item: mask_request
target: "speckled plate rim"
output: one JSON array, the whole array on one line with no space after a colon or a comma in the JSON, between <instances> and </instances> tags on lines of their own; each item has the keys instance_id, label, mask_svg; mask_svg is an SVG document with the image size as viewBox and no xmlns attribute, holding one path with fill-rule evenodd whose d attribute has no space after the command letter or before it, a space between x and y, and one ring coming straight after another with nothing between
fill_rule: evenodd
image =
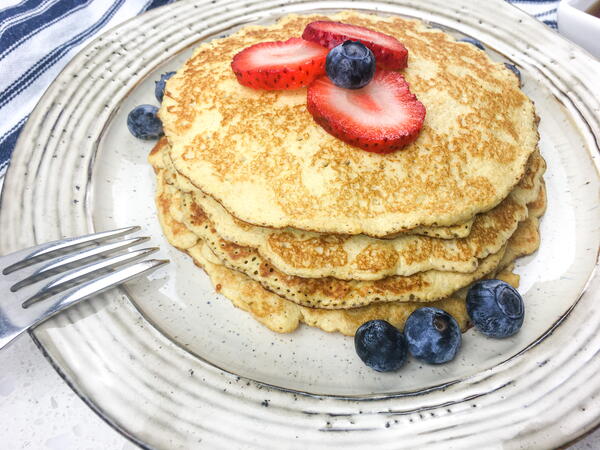
<instances>
[{"instance_id":1,"label":"speckled plate rim","mask_svg":"<svg viewBox=\"0 0 600 450\"><path fill-rule=\"evenodd\" d=\"M139 445L166 448L189 446L199 441L211 448L383 447L484 447L491 442L541 448L567 443L598 424L599 409L584 407L600 394L600 382L595 376L600 368L600 311L597 307L600 279L595 272L575 305L544 338L506 362L461 381L415 395L383 396L362 399L305 395L273 388L231 374L193 358L146 323L121 290L112 292L72 309L35 330L33 337L68 383L101 417ZM64 70L39 103L23 131L6 178L0 214L0 249L4 252L64 236L85 233L92 229L89 185L97 146L106 124L124 96L151 70L204 36L278 12L350 8L416 16L478 37L523 66L552 81L555 96L576 117L596 168L600 168L597 151L600 138L600 93L591 89L600 74L599 62L514 8L499 0L476 4L467 0L374 2L214 1L183 1L156 10L132 20L104 34L77 56ZM77 115L77 127L66 126L73 117L73 107L85 95L91 98L87 111ZM43 190L43 205L32 200ZM51 178L62 181L56 185L47 184ZM123 373L136 374L132 379L123 378ZM556 60L568 60L570 64L558 65Z\"/></svg>"}]
</instances>

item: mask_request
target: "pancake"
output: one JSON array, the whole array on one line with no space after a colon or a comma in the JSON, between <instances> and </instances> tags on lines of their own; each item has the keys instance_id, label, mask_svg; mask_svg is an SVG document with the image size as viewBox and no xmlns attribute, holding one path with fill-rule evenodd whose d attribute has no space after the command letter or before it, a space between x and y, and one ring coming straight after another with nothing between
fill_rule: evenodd
<instances>
[{"instance_id":1,"label":"pancake","mask_svg":"<svg viewBox=\"0 0 600 450\"><path fill-rule=\"evenodd\" d=\"M339 332L352 337L358 327L369 320L380 319L384 320L401 329L408 316L416 309L424 305L414 302L376 304L360 308L340 310L329 310L304 307L289 301L265 289L257 282L237 271L229 269L207 256L207 247L201 243L186 250L197 265L205 270L218 292L224 295L237 307L250 313L252 317L272 330L281 333L292 332L302 323L330 332ZM463 331L467 329L468 319L464 299L459 297L453 297L428 304L446 311L454 317Z\"/></svg>"},{"instance_id":2,"label":"pancake","mask_svg":"<svg viewBox=\"0 0 600 450\"><path fill-rule=\"evenodd\" d=\"M183 210L174 203L178 200L167 191L172 187L160 181L158 177L156 185L156 194L155 199L157 206L159 221L164 234L171 245L183 250L190 248L197 244L198 240L198 236L188 230L184 224L174 218Z\"/></svg>"},{"instance_id":3,"label":"pancake","mask_svg":"<svg viewBox=\"0 0 600 450\"><path fill-rule=\"evenodd\" d=\"M402 301L434 301L445 297L495 269L502 258L505 247L480 261L476 270L471 273L443 272L432 270L408 276L395 276L373 281L339 280L332 277L312 279L290 276L274 268L253 248L239 246L220 238L207 216L199 210L192 215L189 229L198 235L227 267L244 273L261 284L269 290L300 305L328 309L353 308L379 302ZM158 189L157 204L160 214L170 214L170 210L182 204L178 199L181 194L176 187L167 183L165 170L158 169L157 182L164 187Z\"/></svg>"},{"instance_id":4,"label":"pancake","mask_svg":"<svg viewBox=\"0 0 600 450\"><path fill-rule=\"evenodd\" d=\"M429 270L461 272L473 272L477 267L478 260L497 252L514 232L518 224L527 217L527 204L535 200L539 192L545 167L544 160L537 151L532 154L527 172L519 184L502 203L488 212L476 216L471 232L465 239L443 239L412 235L403 235L394 239L383 240L360 235L329 235L301 231L290 228L281 230L253 226L240 221L228 213L217 201L197 190L183 195L183 220L189 227L193 225L192 214L199 209L206 214L220 237L241 246L256 248L260 255L275 267L286 274L307 278L332 277L347 280L375 280L394 275L406 276ZM174 183L179 187L178 177L174 177Z\"/></svg>"},{"instance_id":5,"label":"pancake","mask_svg":"<svg viewBox=\"0 0 600 450\"><path fill-rule=\"evenodd\" d=\"M505 245L500 251L481 260L473 273L442 272L431 270L408 276L394 276L374 281L340 280L329 277L325 278L312 279L290 276L276 269L266 262L255 249L236 245L219 237L207 216L200 210L194 212L189 228L200 237L227 267L244 273L267 289L291 301L304 306L328 309L353 308L379 302L402 301L433 301L446 297L497 268L504 255ZM164 185L156 199L160 214L169 214L172 207L182 203L176 198L182 194L174 186L166 183L164 170L157 169L158 185Z\"/></svg>"},{"instance_id":6,"label":"pancake","mask_svg":"<svg viewBox=\"0 0 600 450\"><path fill-rule=\"evenodd\" d=\"M522 222L510 241L511 245L509 245L498 267L502 269L509 267L514 260L520 257L531 254L536 251L539 246L541 240L539 230L539 219L544 213L546 209L546 189L544 184L538 197L535 201L529 204L530 216L526 221Z\"/></svg>"},{"instance_id":7,"label":"pancake","mask_svg":"<svg viewBox=\"0 0 600 450\"><path fill-rule=\"evenodd\" d=\"M252 317L273 331L283 333L292 332L302 323L330 332L340 332L351 337L360 325L370 320L382 319L401 329L407 317L424 303L416 302L400 302L378 303L363 307L349 309L331 310L305 307L289 301L265 289L257 282L237 271L226 268L201 240L195 246L180 249L187 251L197 265L203 268L209 276L217 291L225 296L237 307L250 313ZM539 235L537 231L537 219L533 217L521 223L517 231L510 240L505 254L520 255L529 254L536 250L539 243ZM463 331L468 327L468 318L465 306L466 289L462 289L451 297L426 304L445 310L455 318ZM170 238L178 235L178 231L167 229L173 226L178 226L176 221L159 213L168 240L176 247L178 242ZM510 267L493 276L518 287L518 276L513 273ZM168 207L159 211L168 211ZM511 266L512 260L506 265Z\"/></svg>"},{"instance_id":8,"label":"pancake","mask_svg":"<svg viewBox=\"0 0 600 450\"><path fill-rule=\"evenodd\" d=\"M474 218L454 225L442 226L418 226L414 228L379 237L381 239L393 239L403 234L410 234L434 237L442 239L450 239L467 237L470 232L474 221Z\"/></svg>"},{"instance_id":9,"label":"pancake","mask_svg":"<svg viewBox=\"0 0 600 450\"><path fill-rule=\"evenodd\" d=\"M239 272L226 268L207 255L207 247L201 244L186 250L197 265L205 270L218 292L226 297L237 307L250 313L252 317L273 331L281 333L293 332L301 323L329 332L339 332L348 336L353 336L359 326L368 321L378 319L387 321L397 328L402 329L407 318L416 309L425 305L417 302L402 302L382 303L351 309L332 310L304 307L284 299L265 289L259 284ZM451 297L426 304L443 310L454 316L463 332L468 328L469 320L465 305L466 290L463 289ZM504 270L493 277L505 281L517 288L519 277L510 270Z\"/></svg>"},{"instance_id":10,"label":"pancake","mask_svg":"<svg viewBox=\"0 0 600 450\"><path fill-rule=\"evenodd\" d=\"M198 266L203 267L210 277L216 289L230 299L234 305L248 312L259 322L276 332L291 332L303 323L331 332L338 331L347 335L353 335L359 325L369 320L378 319L385 320L402 329L405 320L413 310L424 304L416 302L399 302L377 303L365 307L337 310L310 308L291 302L265 289L258 283L240 272L226 268L221 262L195 234L187 231L184 225L171 216L173 211L177 215L177 202L166 193L174 187L165 184L157 183L157 201L160 223L169 242L176 247L188 252ZM529 205L531 217L521 223L509 241L500 266L504 270L494 277L503 279L517 287L519 277L511 272L513 258L534 252L540 243L536 217L540 216L545 210L545 190L542 186L537 200ZM448 298L426 304L446 310L455 317L464 332L468 322L464 301L465 289ZM157 168L159 178L162 172Z\"/></svg>"},{"instance_id":11,"label":"pancake","mask_svg":"<svg viewBox=\"0 0 600 450\"><path fill-rule=\"evenodd\" d=\"M228 37L202 44L168 82L159 115L171 148L170 155L177 170L195 186L218 201L235 217L247 223L274 228L287 227L325 233L360 234L381 237L420 226L450 226L470 220L478 213L492 209L506 197L523 176L529 156L535 151L538 140L536 118L532 102L520 91L517 78L500 63L493 62L484 52L469 44L461 43L442 31L429 28L420 21L392 17L386 18L356 13L344 13L334 16L288 16L273 26L249 26ZM324 131L306 110L306 90L286 91L261 91L240 86L230 67L233 56L242 49L258 42L284 40L301 34L307 22L327 19L362 25L398 38L409 50L409 66L403 72L413 92L427 108L425 123L417 140L401 151L385 155L369 153L346 144Z\"/></svg>"},{"instance_id":12,"label":"pancake","mask_svg":"<svg viewBox=\"0 0 600 450\"><path fill-rule=\"evenodd\" d=\"M468 236L471 231L474 219L470 219L463 222L453 225L435 227L431 226L421 226L413 228L409 230L402 231L381 237L381 239L394 239L403 234L414 234L424 236L429 236L444 239L449 239L462 238ZM164 160L160 157L152 157L152 153L149 159L151 164L155 167L163 169L168 169L175 173L175 181L179 189L184 192L202 192L191 183L188 179L175 170L169 153ZM166 137L161 137L153 151L153 153L160 151L169 144ZM241 226L247 225L251 225L234 217L233 219L241 224ZM209 197L219 207L229 214L220 203Z\"/></svg>"},{"instance_id":13,"label":"pancake","mask_svg":"<svg viewBox=\"0 0 600 450\"><path fill-rule=\"evenodd\" d=\"M207 215L219 236L238 245L253 247L275 267L286 274L312 278L332 276L339 279L356 279L367 280L380 279L390 275L410 275L420 271L431 270L470 272L475 270L479 258L497 252L515 230L519 222L527 217L527 204L537 197L546 165L537 151L530 158L530 163L526 174L517 187L501 204L489 212L477 216L474 230L468 238L454 241L412 236L404 236L393 240L383 241L363 236L327 236L290 229L278 230L252 226L233 218L218 203L191 186L184 178L169 174L181 190L195 194L184 196L183 213L177 218L193 228L192 212L202 208L202 213ZM165 158L162 162L158 156L151 163L162 167L173 168L162 143L158 143Z\"/></svg>"},{"instance_id":14,"label":"pancake","mask_svg":"<svg viewBox=\"0 0 600 450\"><path fill-rule=\"evenodd\" d=\"M403 234L411 234L435 237L442 239L447 239L462 238L468 236L471 230L474 219L469 220L453 225L433 227L434 226L422 226L381 237L383 239L393 239ZM201 192L184 176L177 172L168 153L162 157L153 157L152 155L169 145L166 137L161 137L149 158L152 166L169 170L175 173L175 182L180 190L187 193ZM206 196L211 199L211 203L215 208L219 208L227 214L241 226L251 225L232 216L217 202L209 196Z\"/></svg>"}]
</instances>

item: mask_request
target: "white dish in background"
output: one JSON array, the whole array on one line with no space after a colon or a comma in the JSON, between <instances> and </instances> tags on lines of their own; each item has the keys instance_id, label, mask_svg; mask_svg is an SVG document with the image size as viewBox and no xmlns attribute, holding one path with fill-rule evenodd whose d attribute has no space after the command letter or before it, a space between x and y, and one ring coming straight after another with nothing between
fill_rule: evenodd
<instances>
[{"instance_id":1,"label":"white dish in background","mask_svg":"<svg viewBox=\"0 0 600 450\"><path fill-rule=\"evenodd\" d=\"M561 0L558 7L557 16L558 29L560 33L569 39L587 50L596 57L600 58L600 18L594 16L586 12L590 7L598 2L598 0Z\"/></svg>"},{"instance_id":2,"label":"white dish in background","mask_svg":"<svg viewBox=\"0 0 600 450\"><path fill-rule=\"evenodd\" d=\"M600 77L600 63L535 20L503 1L448 0L373 2L240 1L196 2L183 0L142 15L101 36L70 63L40 101L21 135L7 176L0 216L0 251L4 252L64 236L136 223L142 225L173 264L145 280L127 284L127 291L114 291L77 306L37 328L33 336L68 383L106 421L137 443L158 448L379 448L482 448L493 444L526 448L555 448L600 424L600 408L594 399L600 395L600 276L596 273L600 234L599 190L600 90L593 81ZM354 353L352 339L305 327L291 335L275 335L215 292L207 278L186 256L166 244L155 217L152 171L145 158L153 144L132 138L125 125L126 114L138 103L154 103L154 82L159 74L178 67L199 41L229 33L245 24L271 21L287 13L331 12L347 8L413 16L432 22L457 36L468 35L481 40L494 59L516 63L523 74L523 89L535 102L540 118L541 150L547 161L548 211L542 222L540 251L518 263L528 313L521 333L507 340L489 340L471 330L464 337L464 346L457 361L439 367L421 366L413 360L397 374L378 374L364 367Z\"/></svg>"}]
</instances>

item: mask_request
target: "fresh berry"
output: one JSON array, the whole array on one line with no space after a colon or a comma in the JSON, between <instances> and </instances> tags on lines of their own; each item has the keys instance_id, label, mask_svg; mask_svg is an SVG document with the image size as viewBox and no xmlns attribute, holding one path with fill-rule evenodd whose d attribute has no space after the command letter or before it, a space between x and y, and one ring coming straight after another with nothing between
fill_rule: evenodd
<instances>
[{"instance_id":1,"label":"fresh berry","mask_svg":"<svg viewBox=\"0 0 600 450\"><path fill-rule=\"evenodd\" d=\"M486 336L497 338L502 338L512 336L521 328L524 318L524 304L521 296L518 291L504 281L491 279L478 281L472 285L467 294L467 311L475 327Z\"/></svg>"},{"instance_id":2,"label":"fresh berry","mask_svg":"<svg viewBox=\"0 0 600 450\"><path fill-rule=\"evenodd\" d=\"M355 42L348 40L329 51L326 60L326 71L328 76L334 84L342 88L355 89L362 88L370 82L375 72L375 58L371 50L358 41Z\"/></svg>"},{"instance_id":3,"label":"fresh berry","mask_svg":"<svg viewBox=\"0 0 600 450\"><path fill-rule=\"evenodd\" d=\"M473 38L465 37L467 38L462 38L457 40L460 42L463 42L471 44L477 47L482 50L485 50L485 48L481 42Z\"/></svg>"},{"instance_id":4,"label":"fresh berry","mask_svg":"<svg viewBox=\"0 0 600 450\"><path fill-rule=\"evenodd\" d=\"M307 107L316 122L328 132L345 142L370 152L387 153L400 149L416 139L422 127L425 116L425 108L410 91L408 84L400 73L391 71L378 70L369 84L362 89L348 90L336 86L325 76L314 81L308 88Z\"/></svg>"},{"instance_id":5,"label":"fresh berry","mask_svg":"<svg viewBox=\"0 0 600 450\"><path fill-rule=\"evenodd\" d=\"M131 133L137 138L148 140L157 139L163 134L163 127L161 121L157 116L158 108L155 106L145 104L135 107L129 114L127 120L127 126Z\"/></svg>"},{"instance_id":6,"label":"fresh berry","mask_svg":"<svg viewBox=\"0 0 600 450\"><path fill-rule=\"evenodd\" d=\"M454 358L460 347L461 343L461 331L455 319L448 313L440 309L432 307L423 307L414 311L405 322L404 331L408 345L409 352L416 358L424 362L431 364L440 364L450 361Z\"/></svg>"},{"instance_id":7,"label":"fresh berry","mask_svg":"<svg viewBox=\"0 0 600 450\"><path fill-rule=\"evenodd\" d=\"M348 40L352 40L361 42L372 51L376 59L376 64L383 68L393 70L401 70L407 66L408 58L408 52L405 46L394 37L362 27L338 22L328 21L316 21L307 25L303 33L302 37L307 40L315 42L330 49L334 48Z\"/></svg>"},{"instance_id":8,"label":"fresh berry","mask_svg":"<svg viewBox=\"0 0 600 450\"><path fill-rule=\"evenodd\" d=\"M515 74L519 81L519 84L521 84L521 79L522 81L520 70L514 65L510 63L506 63L506 61L504 64L506 68L513 72Z\"/></svg>"},{"instance_id":9,"label":"fresh berry","mask_svg":"<svg viewBox=\"0 0 600 450\"><path fill-rule=\"evenodd\" d=\"M163 99L166 82L167 80L177 73L173 71L166 73L162 74L159 81L155 81L155 96L160 103Z\"/></svg>"},{"instance_id":10,"label":"fresh berry","mask_svg":"<svg viewBox=\"0 0 600 450\"><path fill-rule=\"evenodd\" d=\"M325 62L328 50L317 44L298 38L291 38L286 41L268 42L259 43L243 50L234 56L232 63L232 68L240 84L256 89L276 90L295 89L307 86L315 79L325 73Z\"/></svg>"},{"instance_id":11,"label":"fresh berry","mask_svg":"<svg viewBox=\"0 0 600 450\"><path fill-rule=\"evenodd\" d=\"M356 332L354 338L355 348L358 355L363 362L369 367L380 372L386 372L398 370L406 361L407 355L407 347L404 335L396 328L384 320L372 320L361 325Z\"/></svg>"}]
</instances>

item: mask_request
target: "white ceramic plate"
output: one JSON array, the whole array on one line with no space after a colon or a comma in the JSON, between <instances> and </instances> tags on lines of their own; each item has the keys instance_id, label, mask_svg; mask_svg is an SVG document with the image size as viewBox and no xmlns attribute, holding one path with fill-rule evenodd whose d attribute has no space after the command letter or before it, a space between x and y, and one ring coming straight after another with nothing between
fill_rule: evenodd
<instances>
[{"instance_id":1,"label":"white ceramic plate","mask_svg":"<svg viewBox=\"0 0 600 450\"><path fill-rule=\"evenodd\" d=\"M571 441L600 422L600 409L596 398L600 393L600 280L595 272L600 241L598 146L600 139L600 64L550 30L502 1L445 0L376 2L222 1L181 1L140 16L98 38L67 66L42 99L21 135L7 176L0 215L0 248L2 253L60 237L135 224L142 225L172 264L152 276L78 306L37 328L33 335L60 373L82 398L107 421L140 445L161 448L323 448L332 447L423 448L480 448L495 445L549 448ZM540 118L541 150L547 161L548 211L541 224L542 246L536 254L518 262L527 310L525 325L517 337L491 341L471 330L464 336L462 352L454 362L438 367L422 366L413 360L397 374L380 374L365 368L355 355L352 339L304 327L291 335L275 335L215 293L206 276L187 257L167 245L157 223L153 201L154 177L145 157L153 144L134 139L125 128L126 113L137 104L154 103L153 84L159 74L179 67L197 42L226 34L247 23L268 23L289 12L330 12L349 8L418 17L459 36L468 34L481 40L494 59L515 62L523 73L523 89L535 102Z\"/></svg>"}]
</instances>

